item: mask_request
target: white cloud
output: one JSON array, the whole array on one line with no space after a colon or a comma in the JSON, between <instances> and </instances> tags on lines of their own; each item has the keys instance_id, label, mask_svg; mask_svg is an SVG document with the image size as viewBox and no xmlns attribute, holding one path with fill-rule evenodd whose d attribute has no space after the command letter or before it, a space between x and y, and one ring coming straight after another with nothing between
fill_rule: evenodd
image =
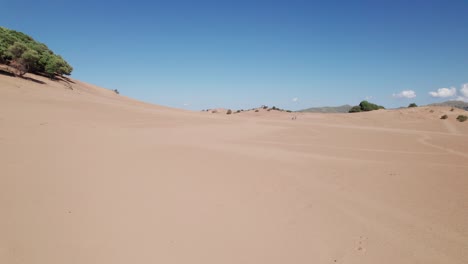
<instances>
[{"instance_id":1,"label":"white cloud","mask_svg":"<svg viewBox=\"0 0 468 264\"><path fill-rule=\"evenodd\" d=\"M292 99L293 102L297 102L299 99L300 98L296 97Z\"/></svg>"},{"instance_id":2,"label":"white cloud","mask_svg":"<svg viewBox=\"0 0 468 264\"><path fill-rule=\"evenodd\" d=\"M456 96L457 92L456 88L452 87L450 88L442 88L436 89L438 90L434 92L434 91L429 92L429 95L433 97L444 98Z\"/></svg>"},{"instance_id":3,"label":"white cloud","mask_svg":"<svg viewBox=\"0 0 468 264\"><path fill-rule=\"evenodd\" d=\"M409 99L417 97L416 96L416 95L415 91L411 90L405 90L403 91L399 92L401 93L393 94L394 99L395 98L405 98Z\"/></svg>"},{"instance_id":4,"label":"white cloud","mask_svg":"<svg viewBox=\"0 0 468 264\"><path fill-rule=\"evenodd\" d=\"M366 95L365 100L370 100L374 98L373 96L367 96Z\"/></svg>"},{"instance_id":5,"label":"white cloud","mask_svg":"<svg viewBox=\"0 0 468 264\"><path fill-rule=\"evenodd\" d=\"M463 84L461 90L460 88L460 93L461 93L463 97L468 98L468 83L464 83L466 84Z\"/></svg>"}]
</instances>

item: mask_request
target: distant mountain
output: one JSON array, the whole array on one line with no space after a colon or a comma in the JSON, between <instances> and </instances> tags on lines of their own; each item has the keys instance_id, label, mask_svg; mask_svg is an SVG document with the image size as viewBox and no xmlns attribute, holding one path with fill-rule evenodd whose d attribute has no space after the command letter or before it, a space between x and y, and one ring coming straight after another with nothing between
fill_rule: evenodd
<instances>
[{"instance_id":1,"label":"distant mountain","mask_svg":"<svg viewBox=\"0 0 468 264\"><path fill-rule=\"evenodd\" d=\"M343 106L329 107L314 107L301 110L297 111L299 112L303 112L320 113L348 113L352 106L348 105L341 105Z\"/></svg>"},{"instance_id":2,"label":"distant mountain","mask_svg":"<svg viewBox=\"0 0 468 264\"><path fill-rule=\"evenodd\" d=\"M443 106L459 108L461 109L468 110L468 104L467 102L459 101L445 101L445 102L430 104L427 106Z\"/></svg>"}]
</instances>

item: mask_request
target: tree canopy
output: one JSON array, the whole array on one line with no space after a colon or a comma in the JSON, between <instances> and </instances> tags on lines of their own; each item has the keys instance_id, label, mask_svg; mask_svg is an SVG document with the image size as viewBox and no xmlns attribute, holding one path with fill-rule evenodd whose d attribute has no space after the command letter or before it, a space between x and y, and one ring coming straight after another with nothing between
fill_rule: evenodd
<instances>
[{"instance_id":1,"label":"tree canopy","mask_svg":"<svg viewBox=\"0 0 468 264\"><path fill-rule=\"evenodd\" d=\"M44 44L36 41L31 37L23 33L2 27L0 27L0 63L9 65L17 70L18 75L23 75L27 72L45 74L51 77L58 75L70 75L73 69L60 55L55 54Z\"/></svg>"}]
</instances>

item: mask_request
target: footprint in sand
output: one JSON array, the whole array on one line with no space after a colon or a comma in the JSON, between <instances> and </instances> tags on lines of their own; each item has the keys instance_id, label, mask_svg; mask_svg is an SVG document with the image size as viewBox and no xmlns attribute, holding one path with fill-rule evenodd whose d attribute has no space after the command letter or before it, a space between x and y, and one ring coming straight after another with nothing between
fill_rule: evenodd
<instances>
[{"instance_id":1,"label":"footprint in sand","mask_svg":"<svg viewBox=\"0 0 468 264\"><path fill-rule=\"evenodd\" d=\"M367 240L367 238L362 236L361 235L358 243L358 248L357 246L356 250L361 252L365 252L365 248L364 245Z\"/></svg>"}]
</instances>

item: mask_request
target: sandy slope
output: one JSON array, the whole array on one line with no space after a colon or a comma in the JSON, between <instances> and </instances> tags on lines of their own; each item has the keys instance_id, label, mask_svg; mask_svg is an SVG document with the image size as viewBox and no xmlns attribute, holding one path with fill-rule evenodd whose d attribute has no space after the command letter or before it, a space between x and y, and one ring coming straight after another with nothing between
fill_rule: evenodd
<instances>
[{"instance_id":1,"label":"sandy slope","mask_svg":"<svg viewBox=\"0 0 468 264\"><path fill-rule=\"evenodd\" d=\"M0 263L100 263L256 263L468 263L468 124L453 120L462 111L435 107L352 114L299 114L297 120L291 120L292 114L262 111L228 115L190 112L145 104L78 81L67 85L36 76L30 76L45 84L0 75ZM447 120L438 119L444 112L451 117Z\"/></svg>"}]
</instances>

